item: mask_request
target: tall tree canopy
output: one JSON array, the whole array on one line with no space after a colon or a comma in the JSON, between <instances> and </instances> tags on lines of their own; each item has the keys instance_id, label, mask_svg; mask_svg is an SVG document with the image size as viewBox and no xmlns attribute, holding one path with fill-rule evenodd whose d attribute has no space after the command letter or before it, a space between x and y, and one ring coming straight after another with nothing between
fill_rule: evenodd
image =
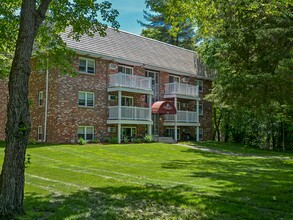
<instances>
[{"instance_id":1,"label":"tall tree canopy","mask_svg":"<svg viewBox=\"0 0 293 220\"><path fill-rule=\"evenodd\" d=\"M142 30L141 35L147 37L165 42L173 45L182 47L188 49L193 50L196 48L197 38L195 31L195 25L192 21L187 19L181 22L176 26L170 24L170 23L166 22L166 17L165 19L164 13L158 13L150 7L151 13L144 11L144 19L148 22L146 23L140 21L137 22L142 26L146 28Z\"/></svg>"},{"instance_id":2,"label":"tall tree canopy","mask_svg":"<svg viewBox=\"0 0 293 220\"><path fill-rule=\"evenodd\" d=\"M146 3L159 12L164 14L168 22L175 25L187 19L195 19L198 26L198 32L203 39L199 51L206 64L217 70L217 74L212 93L209 98L214 104L216 108L230 112L240 111L236 118L242 117L255 118L261 126L257 130L263 130L265 134L263 136L267 145L274 144L274 133L283 136L283 148L285 139L292 142L293 128L292 122L293 96L293 14L293 4L291 0L273 0L269 1L263 0L234 0L230 1L218 0L192 0L188 1L170 0L146 0ZM241 123L241 120L234 120L234 123ZM233 121L232 119L227 125L229 127ZM228 117L232 117L231 114L224 114ZM254 123L248 125L254 133L251 127Z\"/></svg>"},{"instance_id":3,"label":"tall tree canopy","mask_svg":"<svg viewBox=\"0 0 293 220\"><path fill-rule=\"evenodd\" d=\"M46 65L52 65L62 70L74 71L71 66L70 53L63 42L59 34L64 31L66 27L71 26L72 30L69 36L77 39L82 35L86 34L90 36L97 32L104 37L107 26L106 23L110 23L114 28L118 28L119 24L115 20L118 14L117 10L111 9L111 3L106 1L102 2L91 0L64 0L60 1L46 0L18 0L14 1L8 0L2 0L0 6L0 48L1 52L0 57L0 75L9 75L9 99L7 109L6 140L5 156L0 177L0 216L12 216L23 212L24 178L24 164L27 144L30 131L30 124L28 94L28 82L30 75L30 63L34 46L37 50L36 55L49 61ZM7 62L12 58L12 65Z\"/></svg>"}]
</instances>

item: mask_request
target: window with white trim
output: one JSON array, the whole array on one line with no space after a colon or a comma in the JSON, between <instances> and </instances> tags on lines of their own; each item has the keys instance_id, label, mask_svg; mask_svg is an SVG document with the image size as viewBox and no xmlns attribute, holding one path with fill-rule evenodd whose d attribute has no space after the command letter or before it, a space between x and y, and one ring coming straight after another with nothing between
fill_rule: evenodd
<instances>
[{"instance_id":1,"label":"window with white trim","mask_svg":"<svg viewBox=\"0 0 293 220\"><path fill-rule=\"evenodd\" d=\"M199 115L203 115L203 105L201 104L199 104ZM196 108L197 110L197 106L195 106Z\"/></svg>"},{"instance_id":2,"label":"window with white trim","mask_svg":"<svg viewBox=\"0 0 293 220\"><path fill-rule=\"evenodd\" d=\"M122 96L121 102L122 106L133 106L133 97L127 96Z\"/></svg>"},{"instance_id":3,"label":"window with white trim","mask_svg":"<svg viewBox=\"0 0 293 220\"><path fill-rule=\"evenodd\" d=\"M85 141L89 141L94 139L94 127L92 126L79 126L78 129L78 139L81 138L83 138Z\"/></svg>"},{"instance_id":4,"label":"window with white trim","mask_svg":"<svg viewBox=\"0 0 293 220\"><path fill-rule=\"evenodd\" d=\"M203 115L203 105L201 104L199 104L199 115Z\"/></svg>"},{"instance_id":5,"label":"window with white trim","mask_svg":"<svg viewBox=\"0 0 293 220\"><path fill-rule=\"evenodd\" d=\"M196 80L196 86L198 86L198 88L199 92L203 92L203 81L201 80Z\"/></svg>"},{"instance_id":6,"label":"window with white trim","mask_svg":"<svg viewBox=\"0 0 293 220\"><path fill-rule=\"evenodd\" d=\"M44 99L43 95L43 91L39 91L38 94L38 103L39 107L43 106L43 97Z\"/></svg>"},{"instance_id":7,"label":"window with white trim","mask_svg":"<svg viewBox=\"0 0 293 220\"><path fill-rule=\"evenodd\" d=\"M95 61L96 60L87 58L79 57L79 72L84 73L91 74L95 74Z\"/></svg>"},{"instance_id":8,"label":"window with white trim","mask_svg":"<svg viewBox=\"0 0 293 220\"><path fill-rule=\"evenodd\" d=\"M92 92L81 92L81 90L78 94L78 105L82 107L94 107L94 93Z\"/></svg>"},{"instance_id":9,"label":"window with white trim","mask_svg":"<svg viewBox=\"0 0 293 220\"><path fill-rule=\"evenodd\" d=\"M37 134L38 136L37 140L40 141L44 140L43 139L43 135L42 126L38 126Z\"/></svg>"},{"instance_id":10,"label":"window with white trim","mask_svg":"<svg viewBox=\"0 0 293 220\"><path fill-rule=\"evenodd\" d=\"M180 83L180 77L179 76L169 75L169 83L171 83L175 82Z\"/></svg>"},{"instance_id":11,"label":"window with white trim","mask_svg":"<svg viewBox=\"0 0 293 220\"><path fill-rule=\"evenodd\" d=\"M199 139L200 141L203 140L204 134L204 132L202 128L199 128ZM197 128L196 131L197 133ZM197 137L197 134L196 135Z\"/></svg>"},{"instance_id":12,"label":"window with white trim","mask_svg":"<svg viewBox=\"0 0 293 220\"><path fill-rule=\"evenodd\" d=\"M118 65L118 72L121 73L119 72L126 74L133 75L133 68L128 66Z\"/></svg>"}]
</instances>

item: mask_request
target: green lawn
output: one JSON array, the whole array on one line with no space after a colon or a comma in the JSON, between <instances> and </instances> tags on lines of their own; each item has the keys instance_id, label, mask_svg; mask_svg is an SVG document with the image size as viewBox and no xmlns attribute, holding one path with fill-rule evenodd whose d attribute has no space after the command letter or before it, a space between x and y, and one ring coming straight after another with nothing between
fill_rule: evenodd
<instances>
[{"instance_id":1,"label":"green lawn","mask_svg":"<svg viewBox=\"0 0 293 220\"><path fill-rule=\"evenodd\" d=\"M25 205L27 214L19 219L293 219L293 159L292 154L284 154L272 152L249 150L249 155L246 148L237 147L237 153L244 153L244 156L235 156L212 153L191 149L181 146L157 143L153 144L97 145L32 145L28 150L32 163L26 170ZM4 148L3 141L0 145L0 161L2 165ZM217 149L229 153L229 147L218 145ZM205 148L215 149L215 143L204 144ZM269 158L269 156L281 156L278 158Z\"/></svg>"}]
</instances>

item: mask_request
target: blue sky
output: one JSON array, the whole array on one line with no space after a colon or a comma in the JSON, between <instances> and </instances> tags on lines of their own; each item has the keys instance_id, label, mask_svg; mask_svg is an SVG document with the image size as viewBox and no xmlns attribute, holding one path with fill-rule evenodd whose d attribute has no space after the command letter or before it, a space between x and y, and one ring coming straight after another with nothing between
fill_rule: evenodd
<instances>
[{"instance_id":1,"label":"blue sky","mask_svg":"<svg viewBox=\"0 0 293 220\"><path fill-rule=\"evenodd\" d=\"M120 30L122 30L139 35L141 32L142 28L137 22L137 20L142 20L143 22L143 10L146 9L145 4L145 0L107 0L112 3L112 8L117 9L119 12L118 22L120 23Z\"/></svg>"}]
</instances>

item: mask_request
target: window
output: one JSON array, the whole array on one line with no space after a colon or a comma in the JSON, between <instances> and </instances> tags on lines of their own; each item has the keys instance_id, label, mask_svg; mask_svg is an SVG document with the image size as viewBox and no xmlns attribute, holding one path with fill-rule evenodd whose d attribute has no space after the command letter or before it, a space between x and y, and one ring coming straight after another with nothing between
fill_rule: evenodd
<instances>
[{"instance_id":1,"label":"window","mask_svg":"<svg viewBox=\"0 0 293 220\"><path fill-rule=\"evenodd\" d=\"M199 141L203 140L203 129L201 128L199 128ZM196 130L196 138L197 136L197 128Z\"/></svg>"},{"instance_id":2,"label":"window","mask_svg":"<svg viewBox=\"0 0 293 220\"><path fill-rule=\"evenodd\" d=\"M93 140L94 138L94 127L90 126L79 126L78 129L78 139L81 138L82 138L87 141Z\"/></svg>"},{"instance_id":3,"label":"window","mask_svg":"<svg viewBox=\"0 0 293 220\"><path fill-rule=\"evenodd\" d=\"M37 140L40 141L42 141L43 137L42 126L38 126L37 134L38 136Z\"/></svg>"},{"instance_id":4,"label":"window","mask_svg":"<svg viewBox=\"0 0 293 220\"><path fill-rule=\"evenodd\" d=\"M136 136L136 128L134 127L122 127L122 139L128 138L126 139L135 138Z\"/></svg>"},{"instance_id":5,"label":"window","mask_svg":"<svg viewBox=\"0 0 293 220\"><path fill-rule=\"evenodd\" d=\"M180 77L178 76L170 75L169 78L169 83L171 83L175 82L180 83Z\"/></svg>"},{"instance_id":6,"label":"window","mask_svg":"<svg viewBox=\"0 0 293 220\"><path fill-rule=\"evenodd\" d=\"M122 101L121 99L122 103L121 102L122 106L133 106L133 97L123 96L122 97Z\"/></svg>"},{"instance_id":7,"label":"window","mask_svg":"<svg viewBox=\"0 0 293 220\"><path fill-rule=\"evenodd\" d=\"M83 73L94 74L95 74L95 60L93 59L83 58L79 58L79 72Z\"/></svg>"},{"instance_id":8,"label":"window","mask_svg":"<svg viewBox=\"0 0 293 220\"><path fill-rule=\"evenodd\" d=\"M39 107L43 106L43 91L39 91L38 94L38 101Z\"/></svg>"},{"instance_id":9,"label":"window","mask_svg":"<svg viewBox=\"0 0 293 220\"><path fill-rule=\"evenodd\" d=\"M203 105L201 104L199 104L199 115L203 115Z\"/></svg>"},{"instance_id":10,"label":"window","mask_svg":"<svg viewBox=\"0 0 293 220\"><path fill-rule=\"evenodd\" d=\"M84 107L93 107L94 105L94 93L90 92L79 92L78 95L78 105Z\"/></svg>"},{"instance_id":11,"label":"window","mask_svg":"<svg viewBox=\"0 0 293 220\"><path fill-rule=\"evenodd\" d=\"M118 72L121 73L119 72L126 74L133 75L133 68L131 67L120 65L118 65Z\"/></svg>"},{"instance_id":12,"label":"window","mask_svg":"<svg viewBox=\"0 0 293 220\"><path fill-rule=\"evenodd\" d=\"M198 87L198 89L201 93L203 90L203 81L201 80L196 80L196 84Z\"/></svg>"},{"instance_id":13,"label":"window","mask_svg":"<svg viewBox=\"0 0 293 220\"><path fill-rule=\"evenodd\" d=\"M109 133L113 133L116 132L116 127L108 127L108 131Z\"/></svg>"}]
</instances>

